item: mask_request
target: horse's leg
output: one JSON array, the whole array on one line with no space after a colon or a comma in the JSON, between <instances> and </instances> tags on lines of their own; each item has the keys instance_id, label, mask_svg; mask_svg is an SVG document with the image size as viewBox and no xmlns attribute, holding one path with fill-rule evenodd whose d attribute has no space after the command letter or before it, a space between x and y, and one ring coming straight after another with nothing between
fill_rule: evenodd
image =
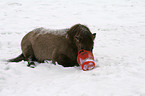
<instances>
[{"instance_id":1,"label":"horse's leg","mask_svg":"<svg viewBox=\"0 0 145 96\"><path fill-rule=\"evenodd\" d=\"M33 68L35 67L35 65L34 61L36 61L33 51L32 46L25 46L23 47L23 51L25 58L25 60L28 61L28 65L26 66Z\"/></svg>"},{"instance_id":2,"label":"horse's leg","mask_svg":"<svg viewBox=\"0 0 145 96\"><path fill-rule=\"evenodd\" d=\"M33 68L35 68L35 64L33 60L34 57L32 55L28 57L30 58L27 59L28 63L28 65L26 66Z\"/></svg>"}]
</instances>

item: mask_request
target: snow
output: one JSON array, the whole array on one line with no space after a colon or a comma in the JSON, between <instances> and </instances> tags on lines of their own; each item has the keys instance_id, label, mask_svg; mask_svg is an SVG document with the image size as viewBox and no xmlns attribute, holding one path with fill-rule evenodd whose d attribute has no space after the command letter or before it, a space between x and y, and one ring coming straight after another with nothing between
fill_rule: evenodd
<instances>
[{"instance_id":1,"label":"snow","mask_svg":"<svg viewBox=\"0 0 145 96\"><path fill-rule=\"evenodd\" d=\"M66 29L46 29L42 27L41 28L37 28L32 31L34 31L38 33L38 35L45 34L49 33L57 35L61 35L64 36L68 30L68 28Z\"/></svg>"},{"instance_id":2,"label":"snow","mask_svg":"<svg viewBox=\"0 0 145 96\"><path fill-rule=\"evenodd\" d=\"M145 56L145 31L145 0L0 0L0 96L145 96ZM37 64L37 67L33 69L27 67L27 62L21 61L23 62L14 63L16 62L10 63L6 62L5 60L18 56L21 52L21 48L20 46L21 40L25 34L32 30L36 28L43 27L53 29L59 29L68 28L77 23L79 23L87 25L93 33L97 32L93 53L94 51L95 60L97 60L100 66L90 71L83 71L78 67L73 67L65 68L59 65L54 65L50 62L43 63L41 64Z\"/></svg>"}]
</instances>

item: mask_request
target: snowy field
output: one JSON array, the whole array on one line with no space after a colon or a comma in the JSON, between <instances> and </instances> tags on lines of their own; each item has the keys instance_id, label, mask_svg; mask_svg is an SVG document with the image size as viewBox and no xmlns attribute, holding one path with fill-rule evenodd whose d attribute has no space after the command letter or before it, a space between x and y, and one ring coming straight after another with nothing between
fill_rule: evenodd
<instances>
[{"instance_id":1,"label":"snowy field","mask_svg":"<svg viewBox=\"0 0 145 96\"><path fill-rule=\"evenodd\" d=\"M145 29L145 0L0 0L0 96L145 96ZM87 25L93 33L97 32L93 53L94 51L95 60L99 59L98 60L100 67L94 69L90 71L82 71L79 67L75 67L65 68L59 65L54 65L50 62L39 64L36 68L32 69L27 67L27 62L9 63L4 60L6 60L18 56L21 52L20 42L24 35L35 28L42 27L56 29L68 28L77 23L79 23Z\"/></svg>"}]
</instances>

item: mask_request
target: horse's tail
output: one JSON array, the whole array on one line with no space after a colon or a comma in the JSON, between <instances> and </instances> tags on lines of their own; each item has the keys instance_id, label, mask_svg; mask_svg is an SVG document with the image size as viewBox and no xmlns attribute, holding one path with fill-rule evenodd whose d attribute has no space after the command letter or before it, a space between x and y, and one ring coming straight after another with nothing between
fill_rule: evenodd
<instances>
[{"instance_id":1,"label":"horse's tail","mask_svg":"<svg viewBox=\"0 0 145 96\"><path fill-rule=\"evenodd\" d=\"M8 60L8 62L18 62L24 60L25 60L25 58L23 54L20 54L18 57L11 59Z\"/></svg>"}]
</instances>

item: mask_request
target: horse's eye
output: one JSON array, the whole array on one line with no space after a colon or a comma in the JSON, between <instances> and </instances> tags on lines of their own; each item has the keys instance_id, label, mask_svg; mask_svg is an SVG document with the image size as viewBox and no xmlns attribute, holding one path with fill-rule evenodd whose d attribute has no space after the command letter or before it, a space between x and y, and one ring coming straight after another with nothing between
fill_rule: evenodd
<instances>
[{"instance_id":1,"label":"horse's eye","mask_svg":"<svg viewBox=\"0 0 145 96\"><path fill-rule=\"evenodd\" d=\"M79 40L79 37L76 36L75 39L78 40Z\"/></svg>"},{"instance_id":2,"label":"horse's eye","mask_svg":"<svg viewBox=\"0 0 145 96\"><path fill-rule=\"evenodd\" d=\"M82 39L79 37L77 36L75 37L76 41L80 42Z\"/></svg>"}]
</instances>

